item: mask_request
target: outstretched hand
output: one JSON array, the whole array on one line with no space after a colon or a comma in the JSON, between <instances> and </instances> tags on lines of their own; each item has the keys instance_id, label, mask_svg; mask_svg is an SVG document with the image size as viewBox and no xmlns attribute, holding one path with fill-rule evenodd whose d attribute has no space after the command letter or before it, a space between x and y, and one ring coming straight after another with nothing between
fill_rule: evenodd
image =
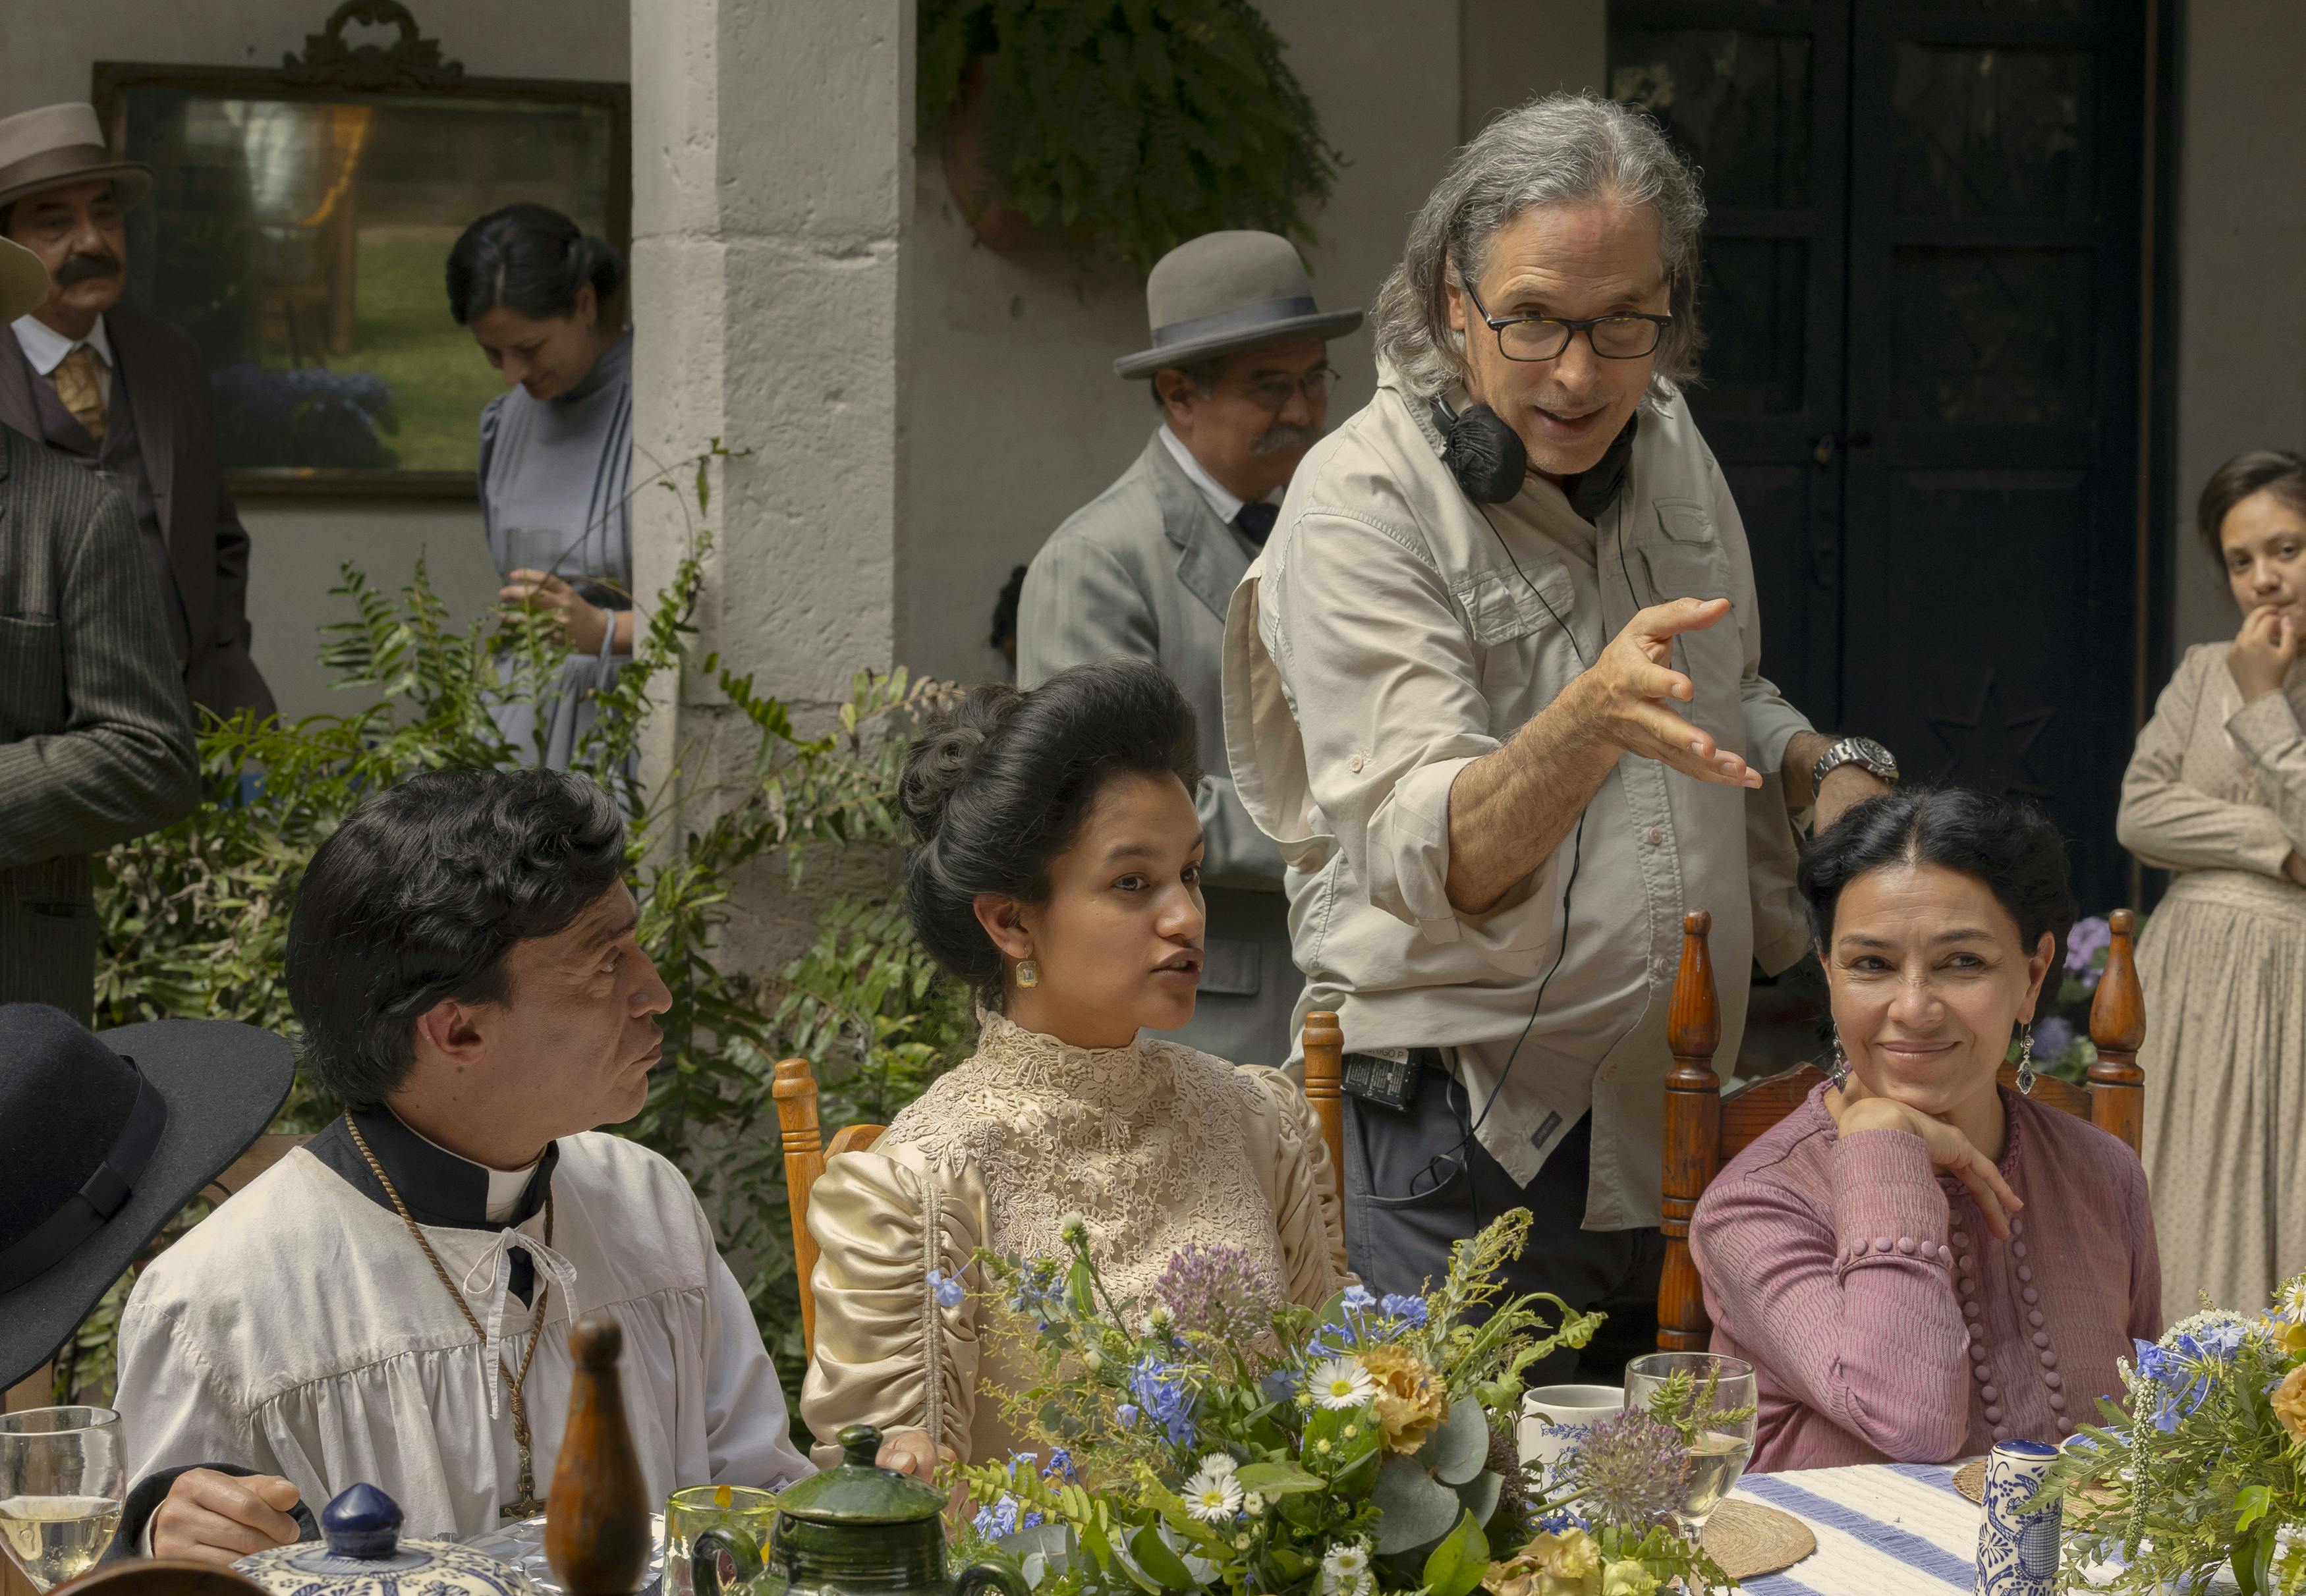
<instances>
[{"instance_id":1,"label":"outstretched hand","mask_svg":"<svg viewBox=\"0 0 2306 1596\"><path fill-rule=\"evenodd\" d=\"M1708 781L1758 789L1764 778L1738 754L1721 748L1712 737L1671 707L1694 701L1696 687L1687 675L1671 668L1673 638L1684 633L1709 628L1730 616L1729 600L1685 598L1640 610L1571 687L1576 714L1597 739Z\"/></svg>"}]
</instances>

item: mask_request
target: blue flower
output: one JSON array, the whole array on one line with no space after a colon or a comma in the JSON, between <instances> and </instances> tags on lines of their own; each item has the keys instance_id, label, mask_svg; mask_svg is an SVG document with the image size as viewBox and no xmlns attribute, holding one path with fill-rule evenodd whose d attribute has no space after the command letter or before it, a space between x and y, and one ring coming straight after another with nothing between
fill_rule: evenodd
<instances>
[{"instance_id":1,"label":"blue flower","mask_svg":"<svg viewBox=\"0 0 2306 1596\"><path fill-rule=\"evenodd\" d=\"M1040 1471L1042 1479L1050 1479L1061 1475L1069 1480L1076 1478L1075 1468L1068 1449L1062 1447L1055 1447L1051 1450L1046 1464Z\"/></svg>"},{"instance_id":2,"label":"blue flower","mask_svg":"<svg viewBox=\"0 0 2306 1596\"><path fill-rule=\"evenodd\" d=\"M1129 1404L1123 1404L1118 1405L1115 1411L1116 1421L1123 1429L1133 1428L1140 1416L1140 1411L1136 1405Z\"/></svg>"},{"instance_id":3,"label":"blue flower","mask_svg":"<svg viewBox=\"0 0 2306 1596\"><path fill-rule=\"evenodd\" d=\"M2034 1028L2036 1062L2039 1064L2058 1063L2071 1049L2077 1038L2077 1029L2071 1021L2059 1016L2048 1016L2036 1022Z\"/></svg>"},{"instance_id":4,"label":"blue flower","mask_svg":"<svg viewBox=\"0 0 2306 1596\"><path fill-rule=\"evenodd\" d=\"M1422 1327L1428 1323L1429 1310L1426 1302L1419 1296L1388 1293L1379 1302L1379 1311L1388 1319L1399 1320L1416 1327Z\"/></svg>"},{"instance_id":5,"label":"blue flower","mask_svg":"<svg viewBox=\"0 0 2306 1596\"><path fill-rule=\"evenodd\" d=\"M1342 1305L1349 1314L1364 1310L1377 1302L1376 1297L1363 1286L1357 1284L1346 1288L1342 1294Z\"/></svg>"},{"instance_id":6,"label":"blue flower","mask_svg":"<svg viewBox=\"0 0 2306 1596\"><path fill-rule=\"evenodd\" d=\"M989 1540L997 1540L1016 1532L1018 1528L1019 1503L1015 1498L1005 1494L992 1506L980 1508L972 1521L972 1526L978 1534Z\"/></svg>"},{"instance_id":7,"label":"blue flower","mask_svg":"<svg viewBox=\"0 0 2306 1596\"><path fill-rule=\"evenodd\" d=\"M1571 1530L1584 1531L1590 1527L1587 1520L1571 1509L1563 1508L1543 1517L1537 1522L1540 1532L1558 1535L1563 1534Z\"/></svg>"},{"instance_id":8,"label":"blue flower","mask_svg":"<svg viewBox=\"0 0 2306 1596\"><path fill-rule=\"evenodd\" d=\"M2143 1341L2134 1341L2138 1376L2158 1388L2154 1409L2148 1416L2159 1432L2172 1433L2182 1419L2191 1414L2207 1396L2210 1386L2208 1377L2198 1372L2195 1365L2201 1361L2178 1350L2168 1349Z\"/></svg>"},{"instance_id":9,"label":"blue flower","mask_svg":"<svg viewBox=\"0 0 2306 1596\"><path fill-rule=\"evenodd\" d=\"M964 1299L964 1289L957 1279L946 1276L940 1270L933 1268L927 1273L927 1282L941 1308L951 1309L959 1307Z\"/></svg>"},{"instance_id":10,"label":"blue flower","mask_svg":"<svg viewBox=\"0 0 2306 1596\"><path fill-rule=\"evenodd\" d=\"M1131 1370L1129 1391L1149 1419L1162 1426L1171 1445L1181 1447L1191 1447L1198 1432L1194 1421L1196 1397L1187 1388L1183 1371L1149 1354Z\"/></svg>"}]
</instances>

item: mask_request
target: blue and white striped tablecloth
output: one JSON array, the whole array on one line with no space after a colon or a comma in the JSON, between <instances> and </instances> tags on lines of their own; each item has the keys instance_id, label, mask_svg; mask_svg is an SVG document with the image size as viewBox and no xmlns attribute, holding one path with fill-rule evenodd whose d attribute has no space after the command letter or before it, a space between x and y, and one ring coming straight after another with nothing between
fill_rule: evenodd
<instances>
[{"instance_id":1,"label":"blue and white striped tablecloth","mask_svg":"<svg viewBox=\"0 0 2306 1596\"><path fill-rule=\"evenodd\" d=\"M1755 1596L1943 1596L1972 1591L1982 1509L1954 1488L1951 1465L1879 1464L1745 1476L1732 1494L1791 1514L1812 1529L1818 1550L1784 1572L1747 1581L1740 1588ZM2231 1576L2222 1574L2214 1589L2231 1592Z\"/></svg>"},{"instance_id":2,"label":"blue and white striped tablecloth","mask_svg":"<svg viewBox=\"0 0 2306 1596\"><path fill-rule=\"evenodd\" d=\"M1957 1491L1948 1465L1878 1464L1745 1476L1732 1494L1791 1514L1810 1527L1817 1541L1817 1552L1783 1573L1747 1581L1742 1588L1756 1596L1938 1596L1971 1591L1981 1508Z\"/></svg>"}]
</instances>

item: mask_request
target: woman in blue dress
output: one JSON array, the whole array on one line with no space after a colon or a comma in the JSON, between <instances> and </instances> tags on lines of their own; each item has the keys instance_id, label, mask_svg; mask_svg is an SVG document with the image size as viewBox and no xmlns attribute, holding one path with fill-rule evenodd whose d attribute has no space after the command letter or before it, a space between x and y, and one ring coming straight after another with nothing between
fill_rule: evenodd
<instances>
[{"instance_id":1,"label":"woman in blue dress","mask_svg":"<svg viewBox=\"0 0 2306 1596\"><path fill-rule=\"evenodd\" d=\"M503 702L492 712L502 732L543 767L564 769L596 713L594 696L610 686L633 648L632 549L629 509L632 341L622 314L623 263L613 248L547 207L522 202L491 212L469 226L451 250L445 274L451 312L504 377L508 390L486 405L480 418L478 480L486 537L503 585L500 599L553 611L569 651L549 690L537 703Z\"/></svg>"}]
</instances>

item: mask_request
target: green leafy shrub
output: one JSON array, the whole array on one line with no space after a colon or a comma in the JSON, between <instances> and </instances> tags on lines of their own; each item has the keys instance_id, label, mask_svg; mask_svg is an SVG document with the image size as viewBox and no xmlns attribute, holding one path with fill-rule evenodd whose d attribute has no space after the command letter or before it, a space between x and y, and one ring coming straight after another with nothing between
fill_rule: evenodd
<instances>
[{"instance_id":1,"label":"green leafy shrub","mask_svg":"<svg viewBox=\"0 0 2306 1596\"><path fill-rule=\"evenodd\" d=\"M1245 0L919 0L917 87L920 126L939 127L958 100L971 62L986 59L989 114L986 172L996 195L1038 227L1142 274L1175 244L1210 231L1246 227L1310 239L1305 209L1330 193L1340 158L1325 140L1313 105L1283 61L1281 39Z\"/></svg>"},{"instance_id":2,"label":"green leafy shrub","mask_svg":"<svg viewBox=\"0 0 2306 1596\"><path fill-rule=\"evenodd\" d=\"M904 747L918 721L949 689L895 673L860 672L831 733L801 736L785 704L688 646L706 539L698 535L577 747L572 765L617 793L628 815L631 876L642 912L637 936L671 992L662 1064L640 1116L616 1130L664 1155L687 1173L719 1229L790 1391L803 1364L781 1151L770 1089L774 1059L797 1053L816 1065L824 1126L885 1121L969 1048L975 1030L966 992L939 979L893 899L833 901L823 910L816 943L775 982L763 983L716 961L737 870L752 860L781 854L794 880L810 847L893 846L901 837L895 794ZM289 907L306 859L363 795L426 769L523 764L489 714L491 704L546 695L565 655L543 616L498 615L455 630L422 562L397 596L347 565L337 589L354 614L325 628L322 657L345 687L373 692L376 702L354 714L212 723L201 739L206 798L184 821L113 849L100 864L98 897L104 931L98 998L99 1027L171 1016L228 1017L294 1036L280 968ZM755 742L745 782L707 815L678 810L678 780L645 792L635 752L644 714L686 664L716 679ZM56 1361L59 1394L110 1391L114 1335L133 1269L107 1294ZM274 1130L317 1131L338 1108L302 1072ZM161 1234L163 1247L207 1212L196 1202Z\"/></svg>"}]
</instances>

